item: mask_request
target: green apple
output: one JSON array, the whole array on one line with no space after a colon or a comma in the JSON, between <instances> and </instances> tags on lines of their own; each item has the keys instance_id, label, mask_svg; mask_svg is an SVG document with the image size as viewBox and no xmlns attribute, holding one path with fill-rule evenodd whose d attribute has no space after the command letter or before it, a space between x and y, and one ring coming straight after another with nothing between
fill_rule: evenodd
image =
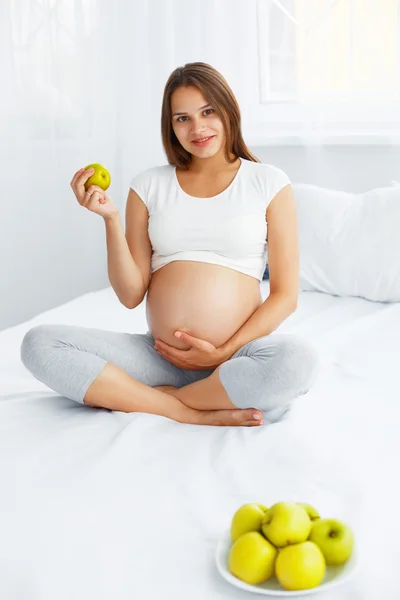
<instances>
[{"instance_id":1,"label":"green apple","mask_svg":"<svg viewBox=\"0 0 400 600\"><path fill-rule=\"evenodd\" d=\"M344 563L348 560L352 553L354 545L354 537L351 528L345 523L336 519L322 519L313 523L309 539L319 546L323 554L328 565L340 565Z\"/></svg>"},{"instance_id":2,"label":"green apple","mask_svg":"<svg viewBox=\"0 0 400 600\"><path fill-rule=\"evenodd\" d=\"M317 587L323 579L326 571L326 563L322 552L317 545L309 541L304 542L288 546L280 550L275 563L275 575L281 585L287 590L303 590Z\"/></svg>"},{"instance_id":3,"label":"green apple","mask_svg":"<svg viewBox=\"0 0 400 600\"><path fill-rule=\"evenodd\" d=\"M230 531L232 541L235 542L238 537L243 534L252 531L261 531L261 525L265 512L267 509L265 506L258 503L248 503L241 506L235 513L232 519Z\"/></svg>"},{"instance_id":4,"label":"green apple","mask_svg":"<svg viewBox=\"0 0 400 600\"><path fill-rule=\"evenodd\" d=\"M230 550L228 566L231 573L243 581L250 584L256 584L264 582L273 575L275 560L278 552L276 548L258 532L253 531L243 534L235 541Z\"/></svg>"},{"instance_id":5,"label":"green apple","mask_svg":"<svg viewBox=\"0 0 400 600\"><path fill-rule=\"evenodd\" d=\"M309 517L312 522L321 518L318 512L312 505L304 503L297 503L305 509Z\"/></svg>"},{"instance_id":6,"label":"green apple","mask_svg":"<svg viewBox=\"0 0 400 600\"><path fill-rule=\"evenodd\" d=\"M93 167L94 172L85 183L85 188L86 192L91 185L95 185L100 187L103 191L107 190L110 185L111 181L111 177L109 172L105 167L98 163L94 163L85 167L85 171Z\"/></svg>"},{"instance_id":7,"label":"green apple","mask_svg":"<svg viewBox=\"0 0 400 600\"><path fill-rule=\"evenodd\" d=\"M280 502L273 505L270 509L266 511L261 527L262 532L267 539L278 548L285 547L289 545L306 541L310 533L312 523L305 509L297 504L290 502Z\"/></svg>"}]
</instances>

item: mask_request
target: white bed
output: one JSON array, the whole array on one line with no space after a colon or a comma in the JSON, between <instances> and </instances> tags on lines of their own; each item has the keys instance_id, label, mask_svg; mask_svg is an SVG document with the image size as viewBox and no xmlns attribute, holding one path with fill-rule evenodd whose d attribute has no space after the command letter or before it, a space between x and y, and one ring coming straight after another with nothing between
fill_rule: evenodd
<instances>
[{"instance_id":1,"label":"white bed","mask_svg":"<svg viewBox=\"0 0 400 600\"><path fill-rule=\"evenodd\" d=\"M285 421L260 428L235 428L183 425L155 415L115 412L83 406L55 393L35 379L20 362L19 349L24 334L32 326L43 323L64 323L122 331L142 332L146 330L144 303L131 312L120 305L111 287L88 294L0 333L0 598L7 600L160 600L256 599L254 595L234 588L219 575L213 562L216 545L237 507L250 500L269 504L285 499L313 503L323 515L344 519L353 527L360 552L360 569L349 583L320 596L327 600L394 600L399 597L400 531L397 457L400 449L399 371L400 367L400 303L387 304L312 292L300 292L298 309L278 330L282 332L296 332L315 343L321 355L321 372L311 392L297 399ZM268 282L262 282L263 298L268 294Z\"/></svg>"}]
</instances>

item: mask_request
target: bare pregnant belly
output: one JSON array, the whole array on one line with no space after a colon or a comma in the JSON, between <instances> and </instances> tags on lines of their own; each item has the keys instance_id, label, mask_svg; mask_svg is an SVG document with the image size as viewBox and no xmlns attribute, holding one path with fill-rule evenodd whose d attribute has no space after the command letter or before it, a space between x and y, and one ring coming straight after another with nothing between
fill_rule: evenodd
<instances>
[{"instance_id":1,"label":"bare pregnant belly","mask_svg":"<svg viewBox=\"0 0 400 600\"><path fill-rule=\"evenodd\" d=\"M173 335L176 330L184 330L196 337L206 340L219 347L235 334L260 305L262 301L259 280L234 270L217 265L192 261L174 261L152 274L146 300L146 313L148 326L154 338L158 338L177 348L187 349L188 345L181 342Z\"/></svg>"}]
</instances>

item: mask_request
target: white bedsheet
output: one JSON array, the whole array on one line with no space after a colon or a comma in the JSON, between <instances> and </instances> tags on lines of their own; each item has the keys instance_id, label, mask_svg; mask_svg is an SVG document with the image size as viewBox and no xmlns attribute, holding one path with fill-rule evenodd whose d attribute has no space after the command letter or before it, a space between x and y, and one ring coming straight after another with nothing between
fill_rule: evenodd
<instances>
[{"instance_id":1,"label":"white bedsheet","mask_svg":"<svg viewBox=\"0 0 400 600\"><path fill-rule=\"evenodd\" d=\"M55 393L32 377L20 362L19 349L25 331L40 323L64 323L122 331L142 332L146 330L144 303L131 312L120 305L111 287L82 297L0 333L0 598L7 600L182 600L235 599L254 600L254 596L233 587L220 577L213 562L216 544L238 506L251 500L269 504L286 499L314 504L323 515L344 519L353 527L360 552L360 570L349 583L320 596L325 600L394 600L399 597L400 527L397 455L400 449L398 372L400 368L400 304L382 304L356 298L339 298L319 293L301 292L297 311L278 329L282 332L295 332L314 342L321 355L321 371L312 391L297 400L283 422L259 428L209 427L179 424L160 416L106 411L78 404ZM263 298L268 294L268 282L262 282Z\"/></svg>"}]
</instances>

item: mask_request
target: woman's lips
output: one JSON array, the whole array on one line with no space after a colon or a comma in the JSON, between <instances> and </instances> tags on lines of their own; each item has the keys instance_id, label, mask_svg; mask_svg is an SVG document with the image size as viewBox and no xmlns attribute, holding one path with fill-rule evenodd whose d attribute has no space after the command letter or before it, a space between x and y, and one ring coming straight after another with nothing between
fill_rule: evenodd
<instances>
[{"instance_id":1,"label":"woman's lips","mask_svg":"<svg viewBox=\"0 0 400 600\"><path fill-rule=\"evenodd\" d=\"M193 143L197 146L204 146L211 142L212 140L215 136L210 136L207 140L203 142L198 142L194 141L191 143Z\"/></svg>"}]
</instances>

